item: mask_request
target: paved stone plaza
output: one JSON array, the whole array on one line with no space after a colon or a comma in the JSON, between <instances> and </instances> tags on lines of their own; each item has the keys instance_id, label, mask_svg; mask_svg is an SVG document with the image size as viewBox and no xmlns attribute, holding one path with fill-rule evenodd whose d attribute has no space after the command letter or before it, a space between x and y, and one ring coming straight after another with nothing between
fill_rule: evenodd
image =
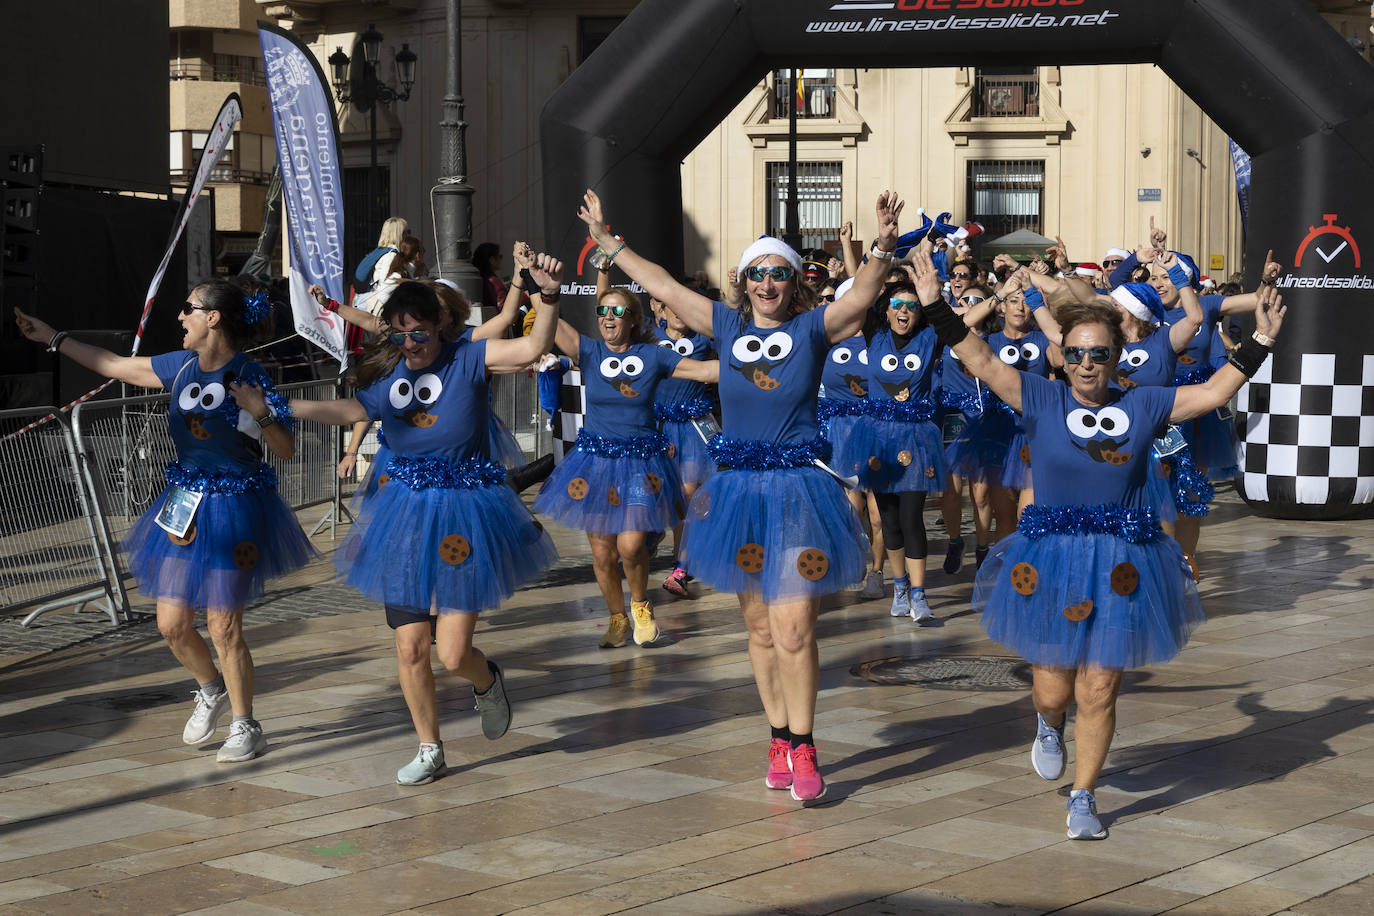
<instances>
[{"instance_id":1,"label":"paved stone plaza","mask_svg":"<svg viewBox=\"0 0 1374 916\"><path fill-rule=\"evenodd\" d=\"M324 562L283 584L249 614L247 630L257 663L257 713L270 743L267 755L246 764L216 764L217 741L197 750L179 742L193 688L148 621L112 632L100 616L48 615L30 632L5 621L0 637L0 914L57 913L375 914L398 913L1080 913L1374 914L1374 524L1258 520L1227 493L1204 529L1201 586L1210 620L1175 662L1128 675L1098 802L1112 836L1100 843L1066 841L1063 802L1070 781L1044 783L1028 767L1034 719L1026 691L883 686L852 673L863 661L1007 654L985 638L967 604L973 572L929 575L937 627L888 617L887 602L837 596L821 615L822 688L816 732L829 795L811 809L763 786L767 737L734 598L712 594L676 603L654 590L669 644L655 649L597 650L603 615L581 536L556 531L565 561L548 578L478 624L478 645L503 664L514 705L513 731L496 743L481 739L469 685L441 675L448 776L418 789L397 787L393 773L414 754L414 736L397 685L391 638L377 607L329 580Z\"/></svg>"}]
</instances>

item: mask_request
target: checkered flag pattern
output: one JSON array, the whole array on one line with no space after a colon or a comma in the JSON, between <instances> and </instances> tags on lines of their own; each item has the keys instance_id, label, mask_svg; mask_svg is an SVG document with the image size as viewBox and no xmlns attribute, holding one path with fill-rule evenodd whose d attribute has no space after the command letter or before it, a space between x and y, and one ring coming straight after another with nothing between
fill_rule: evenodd
<instances>
[{"instance_id":1,"label":"checkered flag pattern","mask_svg":"<svg viewBox=\"0 0 1374 916\"><path fill-rule=\"evenodd\" d=\"M555 461L560 462L567 453L571 450L581 428L586 411L586 397L579 370L570 369L564 373L559 393L559 408L552 419L553 442Z\"/></svg>"},{"instance_id":2,"label":"checkered flag pattern","mask_svg":"<svg viewBox=\"0 0 1374 916\"><path fill-rule=\"evenodd\" d=\"M1298 381L1273 382L1274 356L1267 360L1257 375L1239 390L1237 404L1245 494L1249 500L1284 504L1357 505L1374 500L1374 354L1339 360L1336 354L1302 354Z\"/></svg>"}]
</instances>

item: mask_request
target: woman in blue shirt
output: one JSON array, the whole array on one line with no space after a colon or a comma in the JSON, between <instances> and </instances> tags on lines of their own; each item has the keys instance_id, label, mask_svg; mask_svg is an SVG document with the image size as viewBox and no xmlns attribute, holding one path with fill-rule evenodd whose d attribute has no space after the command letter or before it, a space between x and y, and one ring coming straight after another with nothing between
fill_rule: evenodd
<instances>
[{"instance_id":1,"label":"woman in blue shirt","mask_svg":"<svg viewBox=\"0 0 1374 916\"><path fill-rule=\"evenodd\" d=\"M122 545L141 593L156 600L158 627L176 658L198 680L194 710L183 731L182 742L197 746L210 740L225 709L233 709L229 735L216 756L219 762L238 762L256 757L267 747L262 728L253 717L253 661L241 629L245 604L263 593L265 580L302 568L315 554L292 512L276 491L276 472L263 461L265 448L284 460L294 456L294 419L262 368L241 352L241 348L272 339L272 308L265 291L246 278L208 280L192 289L179 315L185 333L182 350L151 357L124 357L55 332L46 323L16 311L21 332L99 374L146 388L163 388L171 395L168 422L178 459L166 468L168 487L131 529ZM196 502L188 527L179 533L158 523L165 506L188 498ZM220 672L195 625L196 609L202 609L221 664Z\"/></svg>"},{"instance_id":2,"label":"woman in blue shirt","mask_svg":"<svg viewBox=\"0 0 1374 916\"><path fill-rule=\"evenodd\" d=\"M533 329L528 337L474 341L442 339L443 311L434 290L414 280L400 283L381 311L387 334L356 370L358 390L353 398L329 401L292 400L297 415L337 426L379 419L392 455L378 481L378 489L334 557L341 576L362 593L385 605L386 621L395 633L400 684L420 743L416 757L396 773L399 785L422 785L446 773L430 649L432 636L444 667L473 683L483 734L494 741L509 728L510 712L501 669L472 644L478 612L495 607L521 585L539 576L557 558L551 541L505 481L505 470L488 451L488 375L523 371L553 344L561 264L549 255L536 255L533 274L541 290Z\"/></svg>"},{"instance_id":3,"label":"woman in blue shirt","mask_svg":"<svg viewBox=\"0 0 1374 916\"><path fill-rule=\"evenodd\" d=\"M674 457L677 449L658 428L653 408L659 383L671 377L705 382L714 380L714 364L687 359L678 350L656 346L655 336L644 321L640 299L623 287L614 287L599 295L596 310L600 339L582 335L566 321L559 322L556 338L558 348L577 362L584 379L586 414L575 445L545 482L534 503L535 511L586 533L592 550L594 571L610 615L601 648L624 647L632 624L625 614L620 565L630 586L633 638L639 646L651 646L661 634L648 597L648 536L679 524L686 513L681 480Z\"/></svg>"},{"instance_id":4,"label":"woman in blue shirt","mask_svg":"<svg viewBox=\"0 0 1374 916\"><path fill-rule=\"evenodd\" d=\"M749 634L749 656L772 733L766 784L804 801L821 797L826 789L817 765L812 729L819 671L815 632L820 596L857 583L863 569L863 533L838 481L815 463L830 454L818 431L816 402L823 363L832 346L854 335L880 292L896 242L900 201L885 191L877 200L877 244L848 291L834 303L816 308L815 292L801 282L801 256L779 240L765 236L748 247L739 259L732 306L713 301L676 282L671 274L622 245L617 262L625 272L701 334L711 336L721 357L719 386L724 432L710 443L719 470L699 489L690 506L683 555L695 576L719 590L737 592ZM589 189L579 214L594 241L607 251L618 244L607 228L599 198Z\"/></svg>"},{"instance_id":5,"label":"woman in blue shirt","mask_svg":"<svg viewBox=\"0 0 1374 916\"><path fill-rule=\"evenodd\" d=\"M1119 311L1093 303L1065 307L1058 312L1068 386L1014 369L968 331L940 297L938 276L927 258L916 258L917 289L927 315L945 343L953 347L969 370L1024 417L1037 502L1023 511L1017 532L997 543L976 580L974 602L988 635L1023 655L1034 666L1033 696L1038 716L1031 763L1042 779L1057 780L1064 770L1063 719L1070 703L1077 702L1075 783L1067 807L1070 839L1104 839L1092 796L1115 726L1115 703L1123 669L1166 661L1178 653L1203 615L1194 582L1177 543L1162 533L1147 487L1152 442L1170 423L1198 416L1223 404L1260 368L1278 334L1285 313L1278 296L1265 297L1256 314L1257 331L1207 383L1170 389L1139 386L1124 392L1113 384L1124 342Z\"/></svg>"}]
</instances>

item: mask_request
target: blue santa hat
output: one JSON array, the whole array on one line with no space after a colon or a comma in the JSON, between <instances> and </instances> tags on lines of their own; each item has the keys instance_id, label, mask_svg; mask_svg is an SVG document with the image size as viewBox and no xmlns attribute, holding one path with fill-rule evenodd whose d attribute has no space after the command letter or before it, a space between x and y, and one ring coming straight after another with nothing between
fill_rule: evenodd
<instances>
[{"instance_id":1,"label":"blue santa hat","mask_svg":"<svg viewBox=\"0 0 1374 916\"><path fill-rule=\"evenodd\" d=\"M1163 303L1157 291L1151 284L1146 283L1130 282L1117 287L1111 293L1111 298L1124 308L1127 312L1144 321L1157 326L1163 322L1165 311Z\"/></svg>"}]
</instances>

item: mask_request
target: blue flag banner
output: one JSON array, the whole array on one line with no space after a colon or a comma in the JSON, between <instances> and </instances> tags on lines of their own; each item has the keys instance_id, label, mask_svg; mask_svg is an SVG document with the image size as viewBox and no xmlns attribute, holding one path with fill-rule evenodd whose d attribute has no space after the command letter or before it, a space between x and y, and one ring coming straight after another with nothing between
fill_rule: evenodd
<instances>
[{"instance_id":1,"label":"blue flag banner","mask_svg":"<svg viewBox=\"0 0 1374 916\"><path fill-rule=\"evenodd\" d=\"M1235 176L1236 185L1243 231L1247 223L1251 180L1251 157L1236 144L1234 140L1229 141Z\"/></svg>"},{"instance_id":2,"label":"blue flag banner","mask_svg":"<svg viewBox=\"0 0 1374 916\"><path fill-rule=\"evenodd\" d=\"M258 25L273 118L287 224L290 297L297 333L346 364L345 325L338 315L322 308L308 292L310 285L320 285L330 298L343 303L343 206L338 149L338 130L328 83L315 57L293 34L261 20Z\"/></svg>"}]
</instances>

